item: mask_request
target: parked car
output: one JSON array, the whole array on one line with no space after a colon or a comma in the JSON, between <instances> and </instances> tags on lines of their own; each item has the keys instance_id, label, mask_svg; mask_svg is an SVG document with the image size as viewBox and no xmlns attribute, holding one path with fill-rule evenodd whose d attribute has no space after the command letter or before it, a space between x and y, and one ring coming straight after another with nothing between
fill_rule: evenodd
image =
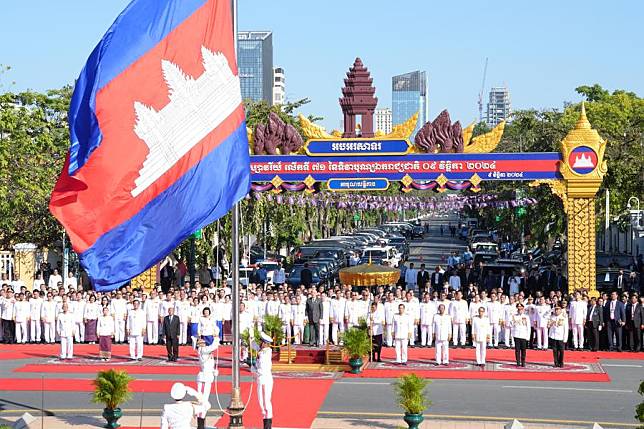
<instances>
[{"instance_id":1,"label":"parked car","mask_svg":"<svg viewBox=\"0 0 644 429\"><path fill-rule=\"evenodd\" d=\"M289 286L295 288L299 287L301 284L301 272L305 267L302 265L295 265L288 274L286 281ZM319 271L317 267L313 267L309 267L312 273L313 285L317 286L321 282Z\"/></svg>"}]
</instances>

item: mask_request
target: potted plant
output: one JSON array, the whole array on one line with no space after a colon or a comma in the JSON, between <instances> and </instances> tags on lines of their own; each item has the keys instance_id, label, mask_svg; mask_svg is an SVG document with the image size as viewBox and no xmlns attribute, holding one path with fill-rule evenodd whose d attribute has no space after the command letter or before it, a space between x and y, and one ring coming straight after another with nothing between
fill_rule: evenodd
<instances>
[{"instance_id":1,"label":"potted plant","mask_svg":"<svg viewBox=\"0 0 644 429\"><path fill-rule=\"evenodd\" d=\"M248 356L245 360L245 363L250 367L254 365L257 357L257 351L251 347L251 342L250 331L248 328L242 332L240 337L242 345L248 350ZM254 338L257 338L259 336L259 332L255 326L254 331Z\"/></svg>"},{"instance_id":2,"label":"potted plant","mask_svg":"<svg viewBox=\"0 0 644 429\"><path fill-rule=\"evenodd\" d=\"M129 388L129 384L133 379L124 371L116 371L111 369L104 371L99 371L96 378L93 382L95 388L92 399L92 403L97 403L104 404L105 406L102 416L106 419L107 423L106 428L114 429L121 426L116 422L123 415L119 405L129 400L132 395Z\"/></svg>"},{"instance_id":3,"label":"potted plant","mask_svg":"<svg viewBox=\"0 0 644 429\"><path fill-rule=\"evenodd\" d=\"M372 346L370 339L366 330L355 327L352 327L345 331L346 332L342 335L343 347L343 351L349 356L349 364L351 367L351 373L356 374L360 374L363 363L362 357L369 354Z\"/></svg>"},{"instance_id":4,"label":"potted plant","mask_svg":"<svg viewBox=\"0 0 644 429\"><path fill-rule=\"evenodd\" d=\"M405 410L404 420L410 429L417 429L424 419L423 412L432 405L427 396L427 387L431 381L420 377L413 373L406 375L400 376L394 384L395 391L399 405Z\"/></svg>"},{"instance_id":5,"label":"potted plant","mask_svg":"<svg viewBox=\"0 0 644 429\"><path fill-rule=\"evenodd\" d=\"M635 418L641 423L644 423L644 402L643 400L636 408L636 414ZM640 395L644 396L644 381L642 381L639 387L638 392ZM644 425L640 425L638 429L644 429Z\"/></svg>"},{"instance_id":6,"label":"potted plant","mask_svg":"<svg viewBox=\"0 0 644 429\"><path fill-rule=\"evenodd\" d=\"M281 345L284 338L284 323L279 316L265 315L263 319L263 324L262 326L263 332L270 336L273 340L274 350L279 351L279 346Z\"/></svg>"}]
</instances>

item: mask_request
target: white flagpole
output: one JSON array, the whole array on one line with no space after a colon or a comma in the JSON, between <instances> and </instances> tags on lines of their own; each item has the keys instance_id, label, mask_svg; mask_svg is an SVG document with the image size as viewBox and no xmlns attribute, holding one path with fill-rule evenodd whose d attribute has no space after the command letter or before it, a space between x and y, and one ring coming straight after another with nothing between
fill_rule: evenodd
<instances>
[{"instance_id":1,"label":"white flagpole","mask_svg":"<svg viewBox=\"0 0 644 429\"><path fill-rule=\"evenodd\" d=\"M243 417L244 405L241 399L240 386L240 343L239 320L240 295L239 284L239 226L240 206L239 202L234 204L232 211L232 256L231 260L232 266L232 285L231 289L232 299L232 313L231 317L232 331L232 383L231 400L228 410L230 414L229 428L243 428ZM231 0L232 25L233 35L235 61L237 58L238 34L237 5L237 0Z\"/></svg>"}]
</instances>

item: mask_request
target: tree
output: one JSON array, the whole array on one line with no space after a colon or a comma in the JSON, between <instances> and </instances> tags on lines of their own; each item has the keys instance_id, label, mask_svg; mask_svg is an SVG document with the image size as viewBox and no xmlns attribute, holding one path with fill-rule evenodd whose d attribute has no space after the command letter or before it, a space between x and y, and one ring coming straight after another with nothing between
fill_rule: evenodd
<instances>
[{"instance_id":1,"label":"tree","mask_svg":"<svg viewBox=\"0 0 644 429\"><path fill-rule=\"evenodd\" d=\"M8 92L0 95L0 248L9 248L14 244L20 242L32 242L41 246L51 246L60 236L62 229L48 210L49 196L63 165L69 143L69 136L67 124L67 111L71 95L71 86L56 90L50 90L43 94L30 91L18 93Z\"/></svg>"}]
</instances>

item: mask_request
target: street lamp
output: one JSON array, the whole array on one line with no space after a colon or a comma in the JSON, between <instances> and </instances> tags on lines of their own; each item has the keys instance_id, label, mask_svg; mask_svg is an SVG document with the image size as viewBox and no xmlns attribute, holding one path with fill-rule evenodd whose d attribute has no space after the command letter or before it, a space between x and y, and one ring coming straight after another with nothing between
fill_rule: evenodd
<instances>
[{"instance_id":1,"label":"street lamp","mask_svg":"<svg viewBox=\"0 0 644 429\"><path fill-rule=\"evenodd\" d=\"M640 203L639 198L633 196L628 199L627 204L627 209L629 213L630 220L631 238L631 254L634 254L633 247L633 243L635 240L635 231L638 231L638 239L640 236L640 231L644 231L644 225L642 225L642 212L640 209ZM631 204L631 200L635 200L637 209L633 209L633 205Z\"/></svg>"}]
</instances>

